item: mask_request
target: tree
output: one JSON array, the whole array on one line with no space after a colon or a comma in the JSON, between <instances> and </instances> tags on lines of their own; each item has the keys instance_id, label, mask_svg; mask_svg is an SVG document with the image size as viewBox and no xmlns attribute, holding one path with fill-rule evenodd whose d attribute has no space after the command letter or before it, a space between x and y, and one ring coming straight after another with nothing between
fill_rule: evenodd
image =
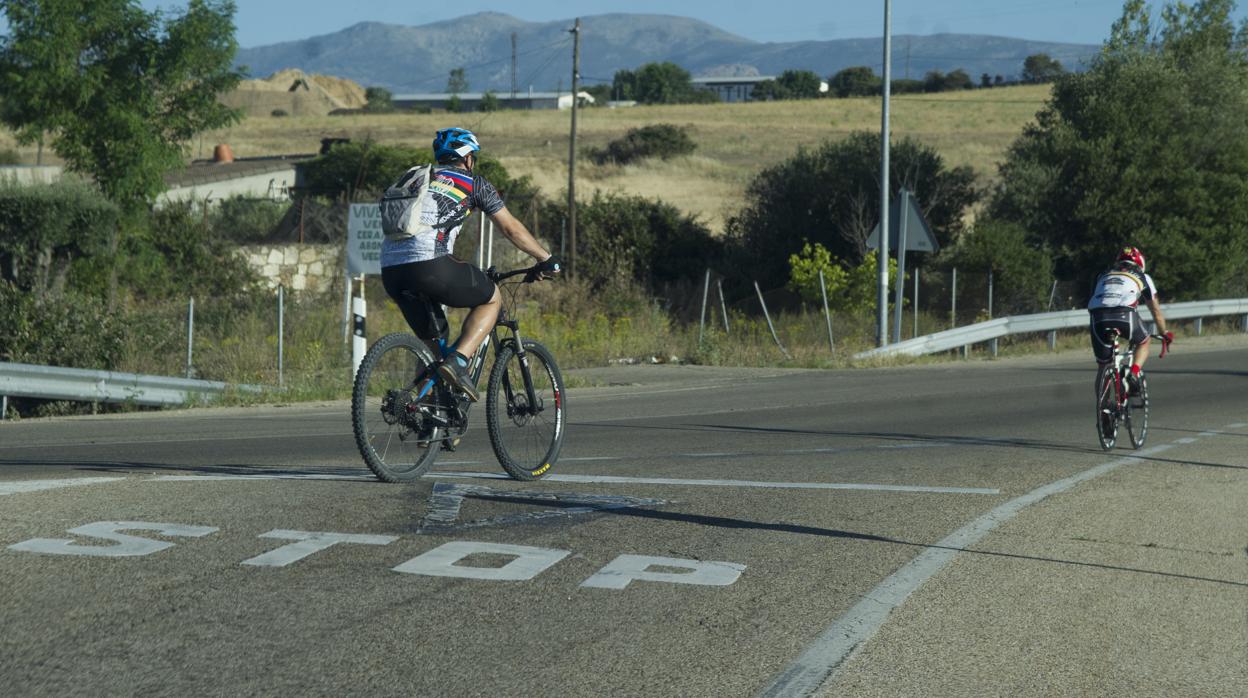
<instances>
[{"instance_id":1,"label":"tree","mask_svg":"<svg viewBox=\"0 0 1248 698\"><path fill-rule=\"evenodd\" d=\"M620 101L637 99L637 74L633 71L621 69L614 74L612 85L612 93L614 99Z\"/></svg>"},{"instance_id":2,"label":"tree","mask_svg":"<svg viewBox=\"0 0 1248 698\"><path fill-rule=\"evenodd\" d=\"M808 70L785 70L776 80L777 85L782 89L787 99L812 99L820 97L822 81L816 73Z\"/></svg>"},{"instance_id":3,"label":"tree","mask_svg":"<svg viewBox=\"0 0 1248 698\"><path fill-rule=\"evenodd\" d=\"M1054 252L1057 278L1088 283L1124 243L1143 248L1168 298L1179 299L1248 293L1248 275L1242 261L1248 248L1248 121L1248 61L1242 52L1231 17L1234 4L1228 0L1168 4L1161 14L1165 26L1157 33L1151 27L1148 9L1142 0L1128 0L1103 49L1086 72L1064 74L1054 84L1050 101L1009 150L989 210L990 217L1024 226L1031 244L1047 244Z\"/></svg>"},{"instance_id":4,"label":"tree","mask_svg":"<svg viewBox=\"0 0 1248 698\"><path fill-rule=\"evenodd\" d=\"M0 94L5 94L5 108L1 117L23 143L38 142L46 133L69 170L93 177L107 197L129 217L148 207L165 188L162 174L183 165L183 147L196 133L229 125L240 119L239 113L221 105L216 97L238 84L242 74L231 67L236 48L233 23L234 3L230 0L190 0L185 11L171 15L146 11L132 0L12 0L0 3L9 25L9 36L0 37Z\"/></svg>"},{"instance_id":5,"label":"tree","mask_svg":"<svg viewBox=\"0 0 1248 698\"><path fill-rule=\"evenodd\" d=\"M829 78L829 92L838 97L868 96L880 94L882 79L874 73L872 68L864 66L857 66L843 69Z\"/></svg>"},{"instance_id":6,"label":"tree","mask_svg":"<svg viewBox=\"0 0 1248 698\"><path fill-rule=\"evenodd\" d=\"M786 99L788 98L787 91L774 80L768 79L756 83L751 90L750 95L750 99L754 101L768 101Z\"/></svg>"},{"instance_id":7,"label":"tree","mask_svg":"<svg viewBox=\"0 0 1248 698\"><path fill-rule=\"evenodd\" d=\"M1065 72L1061 62L1043 53L1029 55L1024 61L1022 75L1023 83L1043 83L1052 82Z\"/></svg>"},{"instance_id":8,"label":"tree","mask_svg":"<svg viewBox=\"0 0 1248 698\"><path fill-rule=\"evenodd\" d=\"M446 91L452 95L458 95L468 90L469 84L465 74L465 69L461 67L450 70Z\"/></svg>"},{"instance_id":9,"label":"tree","mask_svg":"<svg viewBox=\"0 0 1248 698\"><path fill-rule=\"evenodd\" d=\"M496 94L492 91L486 91L483 95L478 109L483 112L493 112L501 110L501 104Z\"/></svg>"},{"instance_id":10,"label":"tree","mask_svg":"<svg viewBox=\"0 0 1248 698\"><path fill-rule=\"evenodd\" d=\"M0 93L6 96L0 120L15 130L20 143L43 143L46 137L69 170L92 177L106 197L118 206L122 217L107 246L109 304L116 300L118 260L124 230L135 230L158 195L166 188L163 173L183 166L184 146L195 134L234 123L241 115L218 102L218 95L236 86L242 75L231 67L237 47L233 25L234 3L230 0L190 0L185 11L169 15L144 10L133 0L11 0L0 2L9 26L9 35L0 38Z\"/></svg>"},{"instance_id":11,"label":"tree","mask_svg":"<svg viewBox=\"0 0 1248 698\"><path fill-rule=\"evenodd\" d=\"M992 88L992 77L987 73L982 73L980 79L980 88Z\"/></svg>"},{"instance_id":12,"label":"tree","mask_svg":"<svg viewBox=\"0 0 1248 698\"><path fill-rule=\"evenodd\" d=\"M793 158L760 171L748 188L744 210L728 220L727 231L740 273L775 288L789 280L788 255L798 252L805 242L821 243L830 253L853 267L861 263L868 251L865 242L879 215L880 134L857 131L842 141L826 142L814 149L801 148ZM891 145L890 188L893 196L906 185L915 195L941 246L948 244L962 228L964 211L978 200L972 171L966 166L949 169L935 150L907 137Z\"/></svg>"},{"instance_id":13,"label":"tree","mask_svg":"<svg viewBox=\"0 0 1248 698\"><path fill-rule=\"evenodd\" d=\"M679 66L670 62L644 64L636 72L636 92L634 98L643 104L671 104L689 101L694 90L689 73Z\"/></svg>"},{"instance_id":14,"label":"tree","mask_svg":"<svg viewBox=\"0 0 1248 698\"><path fill-rule=\"evenodd\" d=\"M1053 265L1051 252L1043 245L1036 246L1028 239L1027 232L1022 226L1015 223L985 219L975 223L973 227L959 236L955 244L940 253L942 266L984 273L983 282L986 288L986 275L990 270L994 276L994 313L1000 315L1032 313L1042 311L1052 280ZM977 280L967 282L974 284Z\"/></svg>"},{"instance_id":15,"label":"tree","mask_svg":"<svg viewBox=\"0 0 1248 698\"><path fill-rule=\"evenodd\" d=\"M390 113L395 111L395 107L392 101L392 93L387 89L380 87L368 87L365 91L366 104L365 111L372 113Z\"/></svg>"}]
</instances>

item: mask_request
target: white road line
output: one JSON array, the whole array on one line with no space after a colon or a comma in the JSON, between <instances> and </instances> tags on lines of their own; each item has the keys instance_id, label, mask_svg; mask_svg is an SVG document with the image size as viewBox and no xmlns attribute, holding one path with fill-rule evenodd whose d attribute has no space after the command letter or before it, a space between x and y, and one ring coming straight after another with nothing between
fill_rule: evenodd
<instances>
[{"instance_id":1,"label":"white road line","mask_svg":"<svg viewBox=\"0 0 1248 698\"><path fill-rule=\"evenodd\" d=\"M759 695L769 698L812 695L834 677L834 673L852 653L875 634L891 613L925 582L942 569L961 551L977 543L999 525L1010 520L1023 509L1048 497L1068 490L1079 484L1106 474L1121 466L1171 449L1178 445L1177 441L1139 451L1133 456L1117 458L1074 475L1048 484L1001 504L933 545L881 582L831 625L791 664L774 679Z\"/></svg>"},{"instance_id":2,"label":"white road line","mask_svg":"<svg viewBox=\"0 0 1248 698\"><path fill-rule=\"evenodd\" d=\"M894 485L862 483L829 483L811 482L807 483L730 480L713 480L584 475L555 474L544 477L542 481L555 481L581 483L626 484L647 484L790 489L883 491L922 493L977 494L1000 495L999 489ZM444 478L510 479L507 475L498 473L456 472L430 472L423 477L433 479Z\"/></svg>"},{"instance_id":3,"label":"white road line","mask_svg":"<svg viewBox=\"0 0 1248 698\"><path fill-rule=\"evenodd\" d=\"M177 482L248 480L334 480L357 481L373 481L377 479L371 475L323 474L287 473L274 473L272 474L243 474L221 475L168 475L152 477L150 481Z\"/></svg>"},{"instance_id":4,"label":"white road line","mask_svg":"<svg viewBox=\"0 0 1248 698\"><path fill-rule=\"evenodd\" d=\"M61 488L98 484L126 479L122 477L84 477L80 478L47 480L31 480L0 483L0 495L7 495Z\"/></svg>"}]
</instances>

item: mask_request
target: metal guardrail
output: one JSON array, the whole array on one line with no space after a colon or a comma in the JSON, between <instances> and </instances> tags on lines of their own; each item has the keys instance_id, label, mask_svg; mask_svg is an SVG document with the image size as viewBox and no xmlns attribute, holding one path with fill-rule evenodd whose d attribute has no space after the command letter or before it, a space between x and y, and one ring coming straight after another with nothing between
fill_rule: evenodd
<instances>
[{"instance_id":1,"label":"metal guardrail","mask_svg":"<svg viewBox=\"0 0 1248 698\"><path fill-rule=\"evenodd\" d=\"M222 382L187 379L98 370L80 369L0 362L0 395L8 397L24 397L93 402L127 402L149 406L176 406L198 401L205 402L230 388L258 394L263 388L253 385L233 385Z\"/></svg>"},{"instance_id":2,"label":"metal guardrail","mask_svg":"<svg viewBox=\"0 0 1248 698\"><path fill-rule=\"evenodd\" d=\"M992 340L1012 334L1050 332L1089 325L1089 315L1087 309L1080 309L1000 318L902 341L856 354L854 359L864 359L898 355L917 356L955 349ZM1162 309L1168 321L1230 315L1244 315L1245 329L1248 329L1248 298L1198 301L1164 304ZM1152 313L1145 307L1140 307L1140 315L1145 321L1152 322Z\"/></svg>"}]
</instances>

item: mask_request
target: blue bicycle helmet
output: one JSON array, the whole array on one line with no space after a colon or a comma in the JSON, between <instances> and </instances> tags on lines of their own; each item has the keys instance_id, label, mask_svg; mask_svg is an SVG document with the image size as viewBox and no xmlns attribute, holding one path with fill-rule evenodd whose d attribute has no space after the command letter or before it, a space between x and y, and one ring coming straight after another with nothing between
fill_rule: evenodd
<instances>
[{"instance_id":1,"label":"blue bicycle helmet","mask_svg":"<svg viewBox=\"0 0 1248 698\"><path fill-rule=\"evenodd\" d=\"M470 130L459 128L448 128L437 132L432 144L435 158L439 163L466 158L470 153L480 152L480 145L475 135Z\"/></svg>"}]
</instances>

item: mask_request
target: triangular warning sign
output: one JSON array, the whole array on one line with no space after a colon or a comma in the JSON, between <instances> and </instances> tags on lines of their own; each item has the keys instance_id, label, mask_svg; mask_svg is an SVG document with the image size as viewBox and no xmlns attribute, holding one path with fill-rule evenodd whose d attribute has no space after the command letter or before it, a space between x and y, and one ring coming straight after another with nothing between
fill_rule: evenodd
<instances>
[{"instance_id":1,"label":"triangular warning sign","mask_svg":"<svg viewBox=\"0 0 1248 698\"><path fill-rule=\"evenodd\" d=\"M912 251L935 252L939 251L939 245L927 221L918 205L917 198L904 188L898 197L894 197L890 202L889 223L890 232L889 249L895 254L904 239L905 249ZM878 222L865 242L868 249L878 249L879 243L880 226Z\"/></svg>"},{"instance_id":2,"label":"triangular warning sign","mask_svg":"<svg viewBox=\"0 0 1248 698\"><path fill-rule=\"evenodd\" d=\"M562 518L614 509L658 506L668 503L664 500L615 495L603 495L563 492L538 492L523 490L497 490L482 486L437 482L428 500L427 512L418 529L417 533L528 523L547 519ZM516 513L497 517L460 522L460 510L465 497L491 499L530 504L548 502L559 505L554 508Z\"/></svg>"}]
</instances>

